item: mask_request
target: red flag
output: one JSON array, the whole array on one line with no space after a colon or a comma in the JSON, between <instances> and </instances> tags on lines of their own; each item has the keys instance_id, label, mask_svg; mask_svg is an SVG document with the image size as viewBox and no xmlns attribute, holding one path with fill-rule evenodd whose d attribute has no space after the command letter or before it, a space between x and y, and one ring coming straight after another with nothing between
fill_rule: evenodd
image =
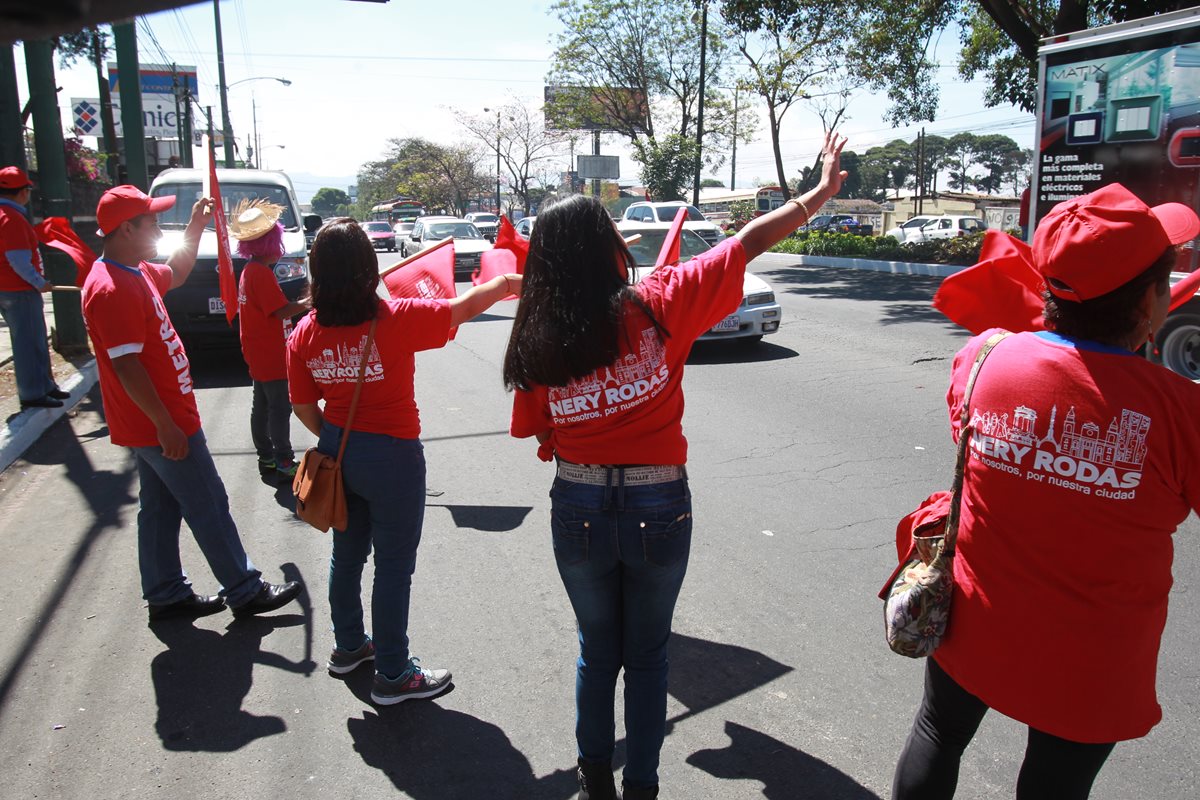
<instances>
[{"instance_id":1,"label":"red flag","mask_svg":"<svg viewBox=\"0 0 1200 800\"><path fill-rule=\"evenodd\" d=\"M1200 287L1200 269L1198 269L1176 284L1171 289L1170 311L1173 311L1191 299Z\"/></svg>"},{"instance_id":2,"label":"red flag","mask_svg":"<svg viewBox=\"0 0 1200 800\"><path fill-rule=\"evenodd\" d=\"M493 249L510 251L516 256L516 269L511 271L517 274L523 274L525 262L529 251L529 241L518 235L515 228L507 218L502 216L498 233Z\"/></svg>"},{"instance_id":3,"label":"red flag","mask_svg":"<svg viewBox=\"0 0 1200 800\"><path fill-rule=\"evenodd\" d=\"M215 152L211 140L209 144L210 165L208 195L214 202L213 217L217 241L218 261L218 271L220 294L223 303L228 324L232 326L233 320L238 312L238 288L234 273L228 231L216 170Z\"/></svg>"},{"instance_id":4,"label":"red flag","mask_svg":"<svg viewBox=\"0 0 1200 800\"><path fill-rule=\"evenodd\" d=\"M1043 330L1042 278L1033 265L1030 248L1027 244L997 230L987 230L978 263L944 279L931 304L950 319L975 334L994 327L1001 327L1014 332Z\"/></svg>"},{"instance_id":5,"label":"red flag","mask_svg":"<svg viewBox=\"0 0 1200 800\"><path fill-rule=\"evenodd\" d=\"M687 206L681 206L677 212L655 263L655 268L667 265L675 265L679 263L680 255L680 239L684 224L687 218L688 210Z\"/></svg>"},{"instance_id":6,"label":"red flag","mask_svg":"<svg viewBox=\"0 0 1200 800\"><path fill-rule=\"evenodd\" d=\"M454 250L452 237L447 239L385 270L381 275L386 289L393 299L407 298L446 299L457 297L454 279ZM453 339L457 329L452 327L449 338Z\"/></svg>"},{"instance_id":7,"label":"red flag","mask_svg":"<svg viewBox=\"0 0 1200 800\"><path fill-rule=\"evenodd\" d=\"M488 281L497 276L519 273L517 256L513 251L505 249L494 249L481 253L481 266L472 276L472 285L479 285ZM506 300L516 299L516 295L509 295Z\"/></svg>"},{"instance_id":8,"label":"red flag","mask_svg":"<svg viewBox=\"0 0 1200 800\"><path fill-rule=\"evenodd\" d=\"M41 243L65 252L77 266L76 286L82 287L87 275L97 258L96 254L77 236L67 219L62 217L49 217L34 228Z\"/></svg>"}]
</instances>

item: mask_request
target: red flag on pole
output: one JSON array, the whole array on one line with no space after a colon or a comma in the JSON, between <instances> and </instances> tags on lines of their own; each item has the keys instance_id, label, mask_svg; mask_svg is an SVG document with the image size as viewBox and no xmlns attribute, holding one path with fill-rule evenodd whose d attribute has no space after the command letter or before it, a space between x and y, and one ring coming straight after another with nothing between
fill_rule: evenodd
<instances>
[{"instance_id":1,"label":"red flag on pole","mask_svg":"<svg viewBox=\"0 0 1200 800\"><path fill-rule=\"evenodd\" d=\"M1178 283L1171 287L1170 296L1171 297L1169 310L1173 311L1191 299L1197 293L1197 289L1200 289L1200 268L1190 274Z\"/></svg>"},{"instance_id":2,"label":"red flag on pole","mask_svg":"<svg viewBox=\"0 0 1200 800\"><path fill-rule=\"evenodd\" d=\"M933 300L933 305L950 319L975 334L994 327L1001 327L1014 332L1043 330L1042 278L1033 265L1029 245L1002 232L990 229L985 235L979 263L944 279Z\"/></svg>"},{"instance_id":3,"label":"red flag on pole","mask_svg":"<svg viewBox=\"0 0 1200 800\"><path fill-rule=\"evenodd\" d=\"M528 253L529 243L516 234L515 229L507 218L501 217L500 229L493 250L482 252L480 268L472 275L472 285L480 285L499 275L514 274L523 274L524 263ZM516 295L508 295L507 300L515 299Z\"/></svg>"},{"instance_id":4,"label":"red flag on pole","mask_svg":"<svg viewBox=\"0 0 1200 800\"><path fill-rule=\"evenodd\" d=\"M452 238L448 238L388 268L381 273L384 285L391 297L395 299L406 298L447 299L457 297L454 279L454 250ZM453 339L457 329L452 327L449 338Z\"/></svg>"},{"instance_id":5,"label":"red flag on pole","mask_svg":"<svg viewBox=\"0 0 1200 800\"><path fill-rule=\"evenodd\" d=\"M678 211L667 234L655 264L655 268L667 265L675 265L679 263L680 255L680 239L684 224L687 218L688 210L687 206L682 206Z\"/></svg>"},{"instance_id":6,"label":"red flag on pole","mask_svg":"<svg viewBox=\"0 0 1200 800\"><path fill-rule=\"evenodd\" d=\"M502 216L500 226L494 246L498 250L509 250L515 255L516 261L515 274L523 274L525 262L529 251L529 241L518 235L515 228L507 218Z\"/></svg>"},{"instance_id":7,"label":"red flag on pole","mask_svg":"<svg viewBox=\"0 0 1200 800\"><path fill-rule=\"evenodd\" d=\"M233 320L238 312L238 288L233 266L228 232L216 169L215 151L210 140L208 149L210 165L208 179L209 185L205 194L213 199L213 222L216 234L218 257L218 271L220 294L223 303L228 324L232 326Z\"/></svg>"},{"instance_id":8,"label":"red flag on pole","mask_svg":"<svg viewBox=\"0 0 1200 800\"><path fill-rule=\"evenodd\" d=\"M96 254L77 236L67 219L62 217L49 217L35 227L36 234L41 243L65 252L77 266L76 286L82 287L87 275L97 258Z\"/></svg>"}]
</instances>

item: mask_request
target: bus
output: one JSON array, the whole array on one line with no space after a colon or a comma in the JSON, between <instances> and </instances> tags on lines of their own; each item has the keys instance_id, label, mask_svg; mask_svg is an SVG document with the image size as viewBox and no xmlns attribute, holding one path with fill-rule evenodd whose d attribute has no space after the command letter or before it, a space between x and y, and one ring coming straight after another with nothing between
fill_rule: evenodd
<instances>
[{"instance_id":1,"label":"bus","mask_svg":"<svg viewBox=\"0 0 1200 800\"><path fill-rule=\"evenodd\" d=\"M370 214L370 220L386 221L392 224L400 222L410 222L426 214L426 208L424 204L411 199L402 199L377 205L372 208Z\"/></svg>"},{"instance_id":2,"label":"bus","mask_svg":"<svg viewBox=\"0 0 1200 800\"><path fill-rule=\"evenodd\" d=\"M721 224L731 221L731 208L733 203L750 201L754 206L754 216L760 216L781 206L784 202L784 194L778 185L772 185L749 189L734 190L720 189L701 190L698 207L705 217L714 223Z\"/></svg>"}]
</instances>

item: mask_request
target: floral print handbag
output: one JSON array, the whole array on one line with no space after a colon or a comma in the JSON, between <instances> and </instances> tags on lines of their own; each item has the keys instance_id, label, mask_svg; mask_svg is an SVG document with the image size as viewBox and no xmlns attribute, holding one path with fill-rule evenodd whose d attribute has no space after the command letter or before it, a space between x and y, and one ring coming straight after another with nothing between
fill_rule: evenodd
<instances>
[{"instance_id":1,"label":"floral print handbag","mask_svg":"<svg viewBox=\"0 0 1200 800\"><path fill-rule=\"evenodd\" d=\"M900 562L878 595L884 602L885 635L889 646L897 654L919 659L932 654L942 641L948 627L953 587L953 567L967 447L972 430L969 421L970 398L979 371L988 354L1009 332L1002 332L989 337L977 355L965 389L953 490L937 492L899 522L896 534Z\"/></svg>"}]
</instances>

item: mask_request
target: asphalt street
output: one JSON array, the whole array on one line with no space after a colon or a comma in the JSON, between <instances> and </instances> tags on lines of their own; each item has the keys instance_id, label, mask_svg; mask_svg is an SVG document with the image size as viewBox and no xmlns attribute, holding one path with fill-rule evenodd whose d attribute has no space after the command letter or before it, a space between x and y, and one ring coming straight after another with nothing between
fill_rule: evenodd
<instances>
[{"instance_id":1,"label":"asphalt street","mask_svg":"<svg viewBox=\"0 0 1200 800\"><path fill-rule=\"evenodd\" d=\"M136 570L136 480L129 454L109 443L96 390L0 477L0 511L6 555L0 563L0 798L204 798L235 797L567 800L575 796L573 723L574 621L551 554L548 519L551 467L536 460L534 444L507 436L510 403L499 378L514 305L510 301L464 326L444 349L418 355L417 383L430 490L412 603L411 646L426 666L452 668L456 686L444 697L377 710L369 703L370 669L335 680L323 668L332 641L325 599L329 540L292 517L289 488L260 481L248 432L249 380L237 350L191 355L204 426L249 553L269 580L302 576L308 588L300 603L272 616L234 622L230 614L148 628ZM894 564L894 522L929 493L950 483L953 455L943 398L951 359L966 335L928 307L937 279L795 265L786 257L766 256L751 267L774 286L785 313L782 329L757 346L697 345L687 368L685 421L696 522L690 566L675 619L668 732L660 772L664 798L883 798L920 695L923 664L892 655L884 643L878 590ZM1200 526L1193 515L1176 536L1175 584L1158 677L1164 720L1146 739L1119 745L1093 791L1095 800L1194 798L1200 794L1200 665L1197 656ZM959 797L1012 797L1025 727L992 713L964 758ZM200 592L216 592L215 581L185 530L184 563ZM1135 543L1114 570L1139 568ZM301 450L313 439L296 421L293 442ZM1021 649L1021 631L997 631Z\"/></svg>"}]
</instances>

